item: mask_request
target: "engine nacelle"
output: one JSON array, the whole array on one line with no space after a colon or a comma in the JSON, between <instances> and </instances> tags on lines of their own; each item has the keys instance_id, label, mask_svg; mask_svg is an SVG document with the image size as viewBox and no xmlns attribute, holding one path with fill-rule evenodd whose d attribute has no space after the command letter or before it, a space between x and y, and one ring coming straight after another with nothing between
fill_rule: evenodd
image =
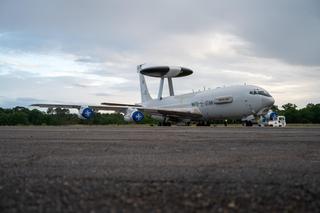
<instances>
[{"instance_id":1,"label":"engine nacelle","mask_svg":"<svg viewBox=\"0 0 320 213\"><path fill-rule=\"evenodd\" d=\"M93 117L94 115L94 111L90 108L87 106L81 106L79 110L79 111L78 117L81 119L89 119Z\"/></svg>"},{"instance_id":2,"label":"engine nacelle","mask_svg":"<svg viewBox=\"0 0 320 213\"><path fill-rule=\"evenodd\" d=\"M140 111L134 108L128 108L126 114L124 116L124 120L128 122L141 122L144 118L144 114Z\"/></svg>"}]
</instances>

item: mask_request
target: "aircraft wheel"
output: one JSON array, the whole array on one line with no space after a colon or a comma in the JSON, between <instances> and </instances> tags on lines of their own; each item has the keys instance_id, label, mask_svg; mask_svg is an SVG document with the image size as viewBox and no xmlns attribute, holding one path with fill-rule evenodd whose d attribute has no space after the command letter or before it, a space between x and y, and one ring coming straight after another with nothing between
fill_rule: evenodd
<instances>
[{"instance_id":1,"label":"aircraft wheel","mask_svg":"<svg viewBox=\"0 0 320 213\"><path fill-rule=\"evenodd\" d=\"M253 125L251 121L246 121L246 126L253 126Z\"/></svg>"},{"instance_id":2,"label":"aircraft wheel","mask_svg":"<svg viewBox=\"0 0 320 213\"><path fill-rule=\"evenodd\" d=\"M171 126L171 122L159 122L158 126Z\"/></svg>"},{"instance_id":3,"label":"aircraft wheel","mask_svg":"<svg viewBox=\"0 0 320 213\"><path fill-rule=\"evenodd\" d=\"M205 126L205 123L203 121L199 121L196 126Z\"/></svg>"}]
</instances>

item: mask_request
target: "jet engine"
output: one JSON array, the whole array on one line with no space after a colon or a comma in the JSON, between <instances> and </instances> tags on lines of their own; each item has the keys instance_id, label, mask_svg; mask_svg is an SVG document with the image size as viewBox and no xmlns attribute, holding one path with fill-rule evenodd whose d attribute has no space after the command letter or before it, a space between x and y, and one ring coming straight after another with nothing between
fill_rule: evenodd
<instances>
[{"instance_id":1,"label":"jet engine","mask_svg":"<svg viewBox=\"0 0 320 213\"><path fill-rule=\"evenodd\" d=\"M89 119L93 117L94 113L94 111L92 109L87 106L81 106L79 110L78 118L79 117L81 119Z\"/></svg>"},{"instance_id":2,"label":"jet engine","mask_svg":"<svg viewBox=\"0 0 320 213\"><path fill-rule=\"evenodd\" d=\"M143 120L144 118L144 114L140 111L134 108L128 108L126 114L124 116L124 120L128 122L133 122L131 121L138 122L139 122Z\"/></svg>"}]
</instances>

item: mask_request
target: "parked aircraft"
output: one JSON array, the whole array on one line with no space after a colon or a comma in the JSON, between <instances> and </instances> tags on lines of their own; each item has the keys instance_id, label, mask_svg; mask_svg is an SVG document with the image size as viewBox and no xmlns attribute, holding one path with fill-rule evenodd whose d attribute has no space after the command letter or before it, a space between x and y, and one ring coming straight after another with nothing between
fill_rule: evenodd
<instances>
[{"instance_id":1,"label":"parked aircraft","mask_svg":"<svg viewBox=\"0 0 320 213\"><path fill-rule=\"evenodd\" d=\"M34 104L31 106L44 107L78 109L80 118L85 119L89 119L93 116L95 111L104 110L110 110L123 113L126 121L138 122L142 121L144 117L145 112L160 120L159 125L171 125L171 122L182 123L188 125L193 122L199 125L207 125L211 120L232 119L242 119L248 127L252 125L251 121L252 117L262 115L267 113L269 109L274 103L273 97L264 89L260 87L252 85L242 85L223 87L202 91L179 95L174 95L172 78L183 77L191 74L194 72L188 68L172 66L160 66L144 67L140 64L137 69L140 81L141 103L135 104L101 103L101 105L92 105L86 106L58 104ZM144 75L160 78L160 82L158 98L151 98ZM162 97L164 78L168 79L169 90L170 96L166 97Z\"/></svg>"}]
</instances>

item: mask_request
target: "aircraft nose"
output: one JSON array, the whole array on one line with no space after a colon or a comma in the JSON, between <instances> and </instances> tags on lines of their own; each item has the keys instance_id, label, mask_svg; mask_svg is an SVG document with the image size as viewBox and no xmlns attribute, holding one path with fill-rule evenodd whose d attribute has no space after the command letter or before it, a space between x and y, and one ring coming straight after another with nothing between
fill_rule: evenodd
<instances>
[{"instance_id":1,"label":"aircraft nose","mask_svg":"<svg viewBox=\"0 0 320 213\"><path fill-rule=\"evenodd\" d=\"M262 97L262 104L264 107L268 107L273 105L275 101L273 97Z\"/></svg>"}]
</instances>

